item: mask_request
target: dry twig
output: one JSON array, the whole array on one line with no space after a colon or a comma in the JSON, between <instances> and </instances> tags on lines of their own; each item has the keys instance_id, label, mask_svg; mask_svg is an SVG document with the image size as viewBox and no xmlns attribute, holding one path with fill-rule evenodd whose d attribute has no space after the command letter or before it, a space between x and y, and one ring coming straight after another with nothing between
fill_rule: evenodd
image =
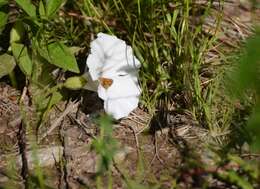
<instances>
[{"instance_id":1,"label":"dry twig","mask_svg":"<svg viewBox=\"0 0 260 189\"><path fill-rule=\"evenodd\" d=\"M66 108L62 114L56 119L52 125L43 135L39 140L38 142L40 142L54 130L62 121L69 113L77 108L79 104L79 102L75 102L76 101L72 102L69 102L68 106Z\"/></svg>"}]
</instances>

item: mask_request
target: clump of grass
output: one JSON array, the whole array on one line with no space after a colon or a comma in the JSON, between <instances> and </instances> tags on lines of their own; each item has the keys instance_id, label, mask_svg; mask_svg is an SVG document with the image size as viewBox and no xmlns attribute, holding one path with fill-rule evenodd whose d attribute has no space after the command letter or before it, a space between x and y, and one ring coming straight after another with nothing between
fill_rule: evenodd
<instances>
[{"instance_id":1,"label":"clump of grass","mask_svg":"<svg viewBox=\"0 0 260 189\"><path fill-rule=\"evenodd\" d=\"M233 36L225 45L220 45L223 35L230 36L235 23L232 23L232 19L226 18L223 11L224 0L199 2L188 0L174 2L167 0L163 1L155 0L143 0L129 1L113 0L97 2L84 0L79 2L77 7L85 17L85 30L90 32L93 39L93 33L102 32L112 33L125 40L132 45L136 55L142 63L142 67L140 73L140 80L142 88L142 106L154 115L161 111L165 114L169 112L179 112L190 111L202 127L208 128L212 137L214 143L221 146L229 143L233 140L229 137L234 135L234 130L239 135L240 131L245 134L242 127L243 123L243 118L246 114L238 110L234 101L226 95L224 84L225 70L230 67L234 55L231 52L236 50L237 44L246 36L250 33L248 27L241 37ZM231 25L229 30L225 29L227 24Z\"/></svg>"},{"instance_id":2,"label":"clump of grass","mask_svg":"<svg viewBox=\"0 0 260 189\"><path fill-rule=\"evenodd\" d=\"M206 81L202 81L204 72L211 69L210 65L205 64L205 55L213 46L216 39L214 32L218 27L222 14L215 11L216 21L215 28L212 28L213 34L205 33L203 27L208 16L213 13L213 3L216 7L216 1L199 4L190 0L180 1L159 1L155 0L143 1L118 1L112 0L98 4L91 1L82 1L81 12L86 16L94 18L94 23L90 22L89 28L93 31L98 32L98 31L111 32L125 39L133 46L135 53L142 63L142 68L140 74L140 79L142 87L142 103L148 110L151 114L155 114L162 106L166 110L171 104L175 103L174 111L182 111L188 108L193 114L195 119L199 120L201 125L213 130L213 123L215 119L212 117L213 91L214 86L211 81L215 79L215 75L206 78ZM219 10L223 4L219 2Z\"/></svg>"}]
</instances>

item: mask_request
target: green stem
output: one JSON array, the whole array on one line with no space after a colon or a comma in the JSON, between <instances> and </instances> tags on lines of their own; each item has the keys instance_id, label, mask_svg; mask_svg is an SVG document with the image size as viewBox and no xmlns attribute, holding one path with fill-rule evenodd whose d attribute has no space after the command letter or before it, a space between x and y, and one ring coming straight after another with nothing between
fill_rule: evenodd
<instances>
[{"instance_id":1,"label":"green stem","mask_svg":"<svg viewBox=\"0 0 260 189\"><path fill-rule=\"evenodd\" d=\"M11 80L11 85L15 88L17 88L17 82L16 77L14 71L11 71L9 74L10 82Z\"/></svg>"},{"instance_id":2,"label":"green stem","mask_svg":"<svg viewBox=\"0 0 260 189\"><path fill-rule=\"evenodd\" d=\"M58 84L51 88L46 91L46 96L47 96L54 93L55 92L59 89L63 87L64 85L64 83L59 83L61 84Z\"/></svg>"}]
</instances>

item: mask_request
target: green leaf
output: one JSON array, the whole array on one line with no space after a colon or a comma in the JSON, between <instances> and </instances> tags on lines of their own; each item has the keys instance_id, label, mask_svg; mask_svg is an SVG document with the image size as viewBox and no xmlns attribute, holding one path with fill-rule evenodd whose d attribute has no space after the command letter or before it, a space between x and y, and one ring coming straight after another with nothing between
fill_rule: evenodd
<instances>
[{"instance_id":1,"label":"green leaf","mask_svg":"<svg viewBox=\"0 0 260 189\"><path fill-rule=\"evenodd\" d=\"M0 11L0 35L4 29L8 19L8 14L2 11Z\"/></svg>"},{"instance_id":2,"label":"green leaf","mask_svg":"<svg viewBox=\"0 0 260 189\"><path fill-rule=\"evenodd\" d=\"M14 42L21 42L24 36L25 30L24 31L23 23L19 21L17 21L13 27L10 33L10 43L12 44Z\"/></svg>"},{"instance_id":3,"label":"green leaf","mask_svg":"<svg viewBox=\"0 0 260 189\"><path fill-rule=\"evenodd\" d=\"M15 0L18 5L31 17L34 18L36 18L36 7L32 4L30 0Z\"/></svg>"},{"instance_id":4,"label":"green leaf","mask_svg":"<svg viewBox=\"0 0 260 189\"><path fill-rule=\"evenodd\" d=\"M256 179L258 178L258 169L254 164L250 164L252 163L246 161L237 155L234 155L228 154L228 159L232 162L234 162L240 166L240 169L247 173L251 178Z\"/></svg>"},{"instance_id":5,"label":"green leaf","mask_svg":"<svg viewBox=\"0 0 260 189\"><path fill-rule=\"evenodd\" d=\"M31 59L31 57L29 56L27 47L22 44L16 43L12 43L11 46L14 57L15 55L16 61L17 61L20 68L25 75L30 76L32 72L32 69L33 65Z\"/></svg>"},{"instance_id":6,"label":"green leaf","mask_svg":"<svg viewBox=\"0 0 260 189\"><path fill-rule=\"evenodd\" d=\"M51 96L40 99L41 98L35 98L37 105L39 109L37 109L44 112L43 117L44 118L48 115L52 107L58 103L63 99L63 96L60 91L54 91L51 95ZM44 97L44 93L43 95L40 96ZM41 92L43 92L42 90ZM46 103L43 103L44 102Z\"/></svg>"},{"instance_id":7,"label":"green leaf","mask_svg":"<svg viewBox=\"0 0 260 189\"><path fill-rule=\"evenodd\" d=\"M0 7L2 7L4 5L8 4L8 1L6 0L0 0Z\"/></svg>"},{"instance_id":8,"label":"green leaf","mask_svg":"<svg viewBox=\"0 0 260 189\"><path fill-rule=\"evenodd\" d=\"M222 180L226 181L231 184L233 184L237 186L242 189L253 189L253 186L242 176L238 175L235 171L231 170L229 171L225 171L220 173L219 172L217 176Z\"/></svg>"},{"instance_id":9,"label":"green leaf","mask_svg":"<svg viewBox=\"0 0 260 189\"><path fill-rule=\"evenodd\" d=\"M9 12L8 6L3 6L8 2L6 1L0 0L0 35L4 29L6 24L8 20L8 10Z\"/></svg>"},{"instance_id":10,"label":"green leaf","mask_svg":"<svg viewBox=\"0 0 260 189\"><path fill-rule=\"evenodd\" d=\"M260 91L259 83L260 81L259 73L260 65L260 56L259 58L260 50L260 30L259 27L256 31L255 35L252 36L248 39L247 39L243 55L240 57L238 70L235 74L234 78L236 82L234 87L241 91L248 89L252 89Z\"/></svg>"},{"instance_id":11,"label":"green leaf","mask_svg":"<svg viewBox=\"0 0 260 189\"><path fill-rule=\"evenodd\" d=\"M55 42L48 45L48 52L50 63L55 65L66 70L68 70L72 72L79 73L79 69L75 58L73 54L71 53L69 48L65 45L59 42Z\"/></svg>"},{"instance_id":12,"label":"green leaf","mask_svg":"<svg viewBox=\"0 0 260 189\"><path fill-rule=\"evenodd\" d=\"M243 189L253 189L253 187L243 176L237 175L239 174L232 170L230 171L228 171L226 176L228 180L232 183L237 185L238 186Z\"/></svg>"},{"instance_id":13,"label":"green leaf","mask_svg":"<svg viewBox=\"0 0 260 189\"><path fill-rule=\"evenodd\" d=\"M49 0L47 1L46 10L47 16L50 17L54 16L59 9L62 5L63 4L63 0Z\"/></svg>"},{"instance_id":14,"label":"green leaf","mask_svg":"<svg viewBox=\"0 0 260 189\"><path fill-rule=\"evenodd\" d=\"M42 18L46 16L45 6L44 5L43 1L41 0L39 4L39 13L41 17Z\"/></svg>"},{"instance_id":15,"label":"green leaf","mask_svg":"<svg viewBox=\"0 0 260 189\"><path fill-rule=\"evenodd\" d=\"M50 101L49 100L48 106L46 110L48 113L49 111L53 106L54 105L58 103L63 99L63 95L58 91L55 91L52 95Z\"/></svg>"},{"instance_id":16,"label":"green leaf","mask_svg":"<svg viewBox=\"0 0 260 189\"><path fill-rule=\"evenodd\" d=\"M49 62L40 56L38 55L37 54L34 58L34 63L32 75L32 81L40 86L53 86L55 83L55 81L53 77L52 76L52 71L57 67L53 66L55 65L49 64Z\"/></svg>"},{"instance_id":17,"label":"green leaf","mask_svg":"<svg viewBox=\"0 0 260 189\"><path fill-rule=\"evenodd\" d=\"M260 119L260 103L259 101L257 105L256 103L253 113L250 116L249 121L248 119L248 124L247 126L250 131L255 135L253 140L251 144L251 147L253 151L259 152L260 150Z\"/></svg>"},{"instance_id":18,"label":"green leaf","mask_svg":"<svg viewBox=\"0 0 260 189\"><path fill-rule=\"evenodd\" d=\"M15 61L14 57L7 54L2 54L4 55L0 55L0 78L1 78L6 75L7 75L12 72L15 67L16 64Z\"/></svg>"}]
</instances>

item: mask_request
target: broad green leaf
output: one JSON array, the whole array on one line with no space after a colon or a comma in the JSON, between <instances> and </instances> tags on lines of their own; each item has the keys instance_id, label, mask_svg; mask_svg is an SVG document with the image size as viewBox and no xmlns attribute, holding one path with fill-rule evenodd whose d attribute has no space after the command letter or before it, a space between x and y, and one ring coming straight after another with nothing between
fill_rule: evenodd
<instances>
[{"instance_id":1,"label":"broad green leaf","mask_svg":"<svg viewBox=\"0 0 260 189\"><path fill-rule=\"evenodd\" d=\"M3 76L7 75L12 72L15 67L15 64L16 66L15 60L13 56L6 54L2 54L4 55L0 55L0 78L4 77Z\"/></svg>"},{"instance_id":2,"label":"broad green leaf","mask_svg":"<svg viewBox=\"0 0 260 189\"><path fill-rule=\"evenodd\" d=\"M30 0L15 0L18 5L31 17L34 18L36 18L36 8L32 3Z\"/></svg>"},{"instance_id":3,"label":"broad green leaf","mask_svg":"<svg viewBox=\"0 0 260 189\"><path fill-rule=\"evenodd\" d=\"M32 72L32 69L33 65L31 59L31 57L29 56L27 47L22 44L16 43L12 43L11 46L14 57L15 55L16 61L17 61L20 68L25 75L30 76Z\"/></svg>"},{"instance_id":4,"label":"broad green leaf","mask_svg":"<svg viewBox=\"0 0 260 189\"><path fill-rule=\"evenodd\" d=\"M17 42L23 41L22 40L22 39L24 36L25 31L23 26L22 22L18 22L20 21L16 22L12 29L10 33L10 43Z\"/></svg>"},{"instance_id":5,"label":"broad green leaf","mask_svg":"<svg viewBox=\"0 0 260 189\"><path fill-rule=\"evenodd\" d=\"M51 62L48 52L48 46L44 44L40 44L44 41L42 39L38 39L34 37L33 39L32 37L32 44L36 49L37 53L42 57L49 62Z\"/></svg>"},{"instance_id":6,"label":"broad green leaf","mask_svg":"<svg viewBox=\"0 0 260 189\"><path fill-rule=\"evenodd\" d=\"M0 10L0 35L4 29L8 19L8 14Z\"/></svg>"},{"instance_id":7,"label":"broad green leaf","mask_svg":"<svg viewBox=\"0 0 260 189\"><path fill-rule=\"evenodd\" d=\"M3 31L8 20L8 9L4 6L5 7L0 6L0 33L2 33L2 31ZM0 0L0 4L1 6L1 2Z\"/></svg>"},{"instance_id":8,"label":"broad green leaf","mask_svg":"<svg viewBox=\"0 0 260 189\"><path fill-rule=\"evenodd\" d=\"M48 17L50 17L54 16L59 9L62 5L63 4L63 0L48 0L46 6L46 12Z\"/></svg>"},{"instance_id":9,"label":"broad green leaf","mask_svg":"<svg viewBox=\"0 0 260 189\"><path fill-rule=\"evenodd\" d=\"M50 62L50 63L55 65L66 70L68 70L72 72L79 73L79 69L75 58L73 54L71 53L69 48L65 45L59 42L55 42L48 45L48 51Z\"/></svg>"},{"instance_id":10,"label":"broad green leaf","mask_svg":"<svg viewBox=\"0 0 260 189\"><path fill-rule=\"evenodd\" d=\"M39 4L39 13L41 17L42 18L46 16L45 6L44 5L43 1L41 0Z\"/></svg>"},{"instance_id":11,"label":"broad green leaf","mask_svg":"<svg viewBox=\"0 0 260 189\"><path fill-rule=\"evenodd\" d=\"M2 7L4 5L8 4L8 0L0 0L0 7Z\"/></svg>"}]
</instances>

